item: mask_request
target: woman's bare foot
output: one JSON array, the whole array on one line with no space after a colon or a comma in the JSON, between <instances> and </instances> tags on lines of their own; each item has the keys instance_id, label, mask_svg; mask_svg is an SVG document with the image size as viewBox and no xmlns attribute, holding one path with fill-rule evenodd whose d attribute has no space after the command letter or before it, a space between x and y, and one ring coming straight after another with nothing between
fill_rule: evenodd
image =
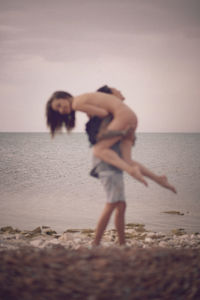
<instances>
[{"instance_id":1,"label":"woman's bare foot","mask_svg":"<svg viewBox=\"0 0 200 300\"><path fill-rule=\"evenodd\" d=\"M130 175L136 179L141 182L146 186L148 186L148 184L146 180L144 178L141 172L139 167L137 166L133 166L131 172L129 172Z\"/></svg>"},{"instance_id":2,"label":"woman's bare foot","mask_svg":"<svg viewBox=\"0 0 200 300\"><path fill-rule=\"evenodd\" d=\"M159 176L158 183L162 186L170 190L175 193L177 193L177 192L174 186L170 185L166 176L162 175L164 176Z\"/></svg>"}]
</instances>

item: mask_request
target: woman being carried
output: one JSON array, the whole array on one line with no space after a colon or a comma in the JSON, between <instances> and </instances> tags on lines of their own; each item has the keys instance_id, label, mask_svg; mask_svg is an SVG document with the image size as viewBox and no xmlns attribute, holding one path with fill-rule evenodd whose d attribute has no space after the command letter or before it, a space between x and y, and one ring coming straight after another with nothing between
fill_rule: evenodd
<instances>
[{"instance_id":1,"label":"woman being carried","mask_svg":"<svg viewBox=\"0 0 200 300\"><path fill-rule=\"evenodd\" d=\"M107 139L101 139L93 146L94 155L104 161L126 172L133 177L147 186L147 182L144 178L145 175L155 181L162 186L176 193L175 188L171 185L169 183L166 176L158 176L148 170L143 166L135 162L131 158L131 148L135 138L135 129L136 131L138 121L135 113L115 95L105 94L99 92L91 93L87 93L74 97L68 93L64 92L55 92L49 100L47 104L47 123L51 130L52 135L62 127L63 121L65 124L69 132L75 125L75 111L85 112L87 115L96 116L103 118L110 114L114 117L107 127L107 132L112 131L120 131L129 130L129 134L123 139L119 136ZM121 139L121 148L122 158L110 148Z\"/></svg>"}]
</instances>

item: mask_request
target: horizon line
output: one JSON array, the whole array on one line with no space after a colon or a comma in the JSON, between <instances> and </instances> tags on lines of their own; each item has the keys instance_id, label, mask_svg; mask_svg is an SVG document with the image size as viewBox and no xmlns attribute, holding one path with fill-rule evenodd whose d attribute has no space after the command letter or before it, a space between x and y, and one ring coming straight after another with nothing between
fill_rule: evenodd
<instances>
[{"instance_id":1,"label":"horizon line","mask_svg":"<svg viewBox=\"0 0 200 300\"><path fill-rule=\"evenodd\" d=\"M192 133L200 133L200 131L139 131L136 133L189 133L187 134ZM49 134L49 132L47 131L0 131L0 133L45 133ZM84 131L76 131L72 132L68 133L68 134L77 133L87 133ZM58 134L66 133L68 132L61 132Z\"/></svg>"}]
</instances>

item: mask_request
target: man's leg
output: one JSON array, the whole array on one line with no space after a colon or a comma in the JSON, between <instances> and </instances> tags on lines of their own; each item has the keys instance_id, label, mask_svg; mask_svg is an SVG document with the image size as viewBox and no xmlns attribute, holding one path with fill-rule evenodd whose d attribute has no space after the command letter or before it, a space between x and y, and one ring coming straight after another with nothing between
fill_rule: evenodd
<instances>
[{"instance_id":1,"label":"man's leg","mask_svg":"<svg viewBox=\"0 0 200 300\"><path fill-rule=\"evenodd\" d=\"M120 245L124 245L125 243L125 215L126 203L124 201L120 201L116 204L115 221L115 225L118 235L119 243Z\"/></svg>"},{"instance_id":2,"label":"man's leg","mask_svg":"<svg viewBox=\"0 0 200 300\"><path fill-rule=\"evenodd\" d=\"M107 226L112 213L116 206L116 203L106 203L105 207L104 208L103 212L98 222L95 233L95 238L93 242L93 246L95 246L99 245L104 232Z\"/></svg>"}]
</instances>

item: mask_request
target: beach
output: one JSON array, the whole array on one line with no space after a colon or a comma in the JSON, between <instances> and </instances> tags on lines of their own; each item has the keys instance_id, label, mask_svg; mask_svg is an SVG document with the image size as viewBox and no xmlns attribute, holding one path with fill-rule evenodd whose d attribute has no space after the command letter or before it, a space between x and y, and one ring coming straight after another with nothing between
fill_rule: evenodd
<instances>
[{"instance_id":1,"label":"beach","mask_svg":"<svg viewBox=\"0 0 200 300\"><path fill-rule=\"evenodd\" d=\"M200 233L187 234L184 230L179 228L168 233L146 231L144 224L126 224L126 246L119 246L115 230L106 230L100 247L90 247L94 234L94 229L69 229L60 234L47 226L38 227L30 231L22 231L8 226L0 229L0 299L86 299L90 300L119 299L199 299L200 295Z\"/></svg>"},{"instance_id":2,"label":"beach","mask_svg":"<svg viewBox=\"0 0 200 300\"><path fill-rule=\"evenodd\" d=\"M119 246L116 232L113 228L112 218L105 232L100 246L93 248L92 243L95 233L94 229L105 202L105 194L99 182L89 176L91 158L88 154L88 142L83 134L71 134L69 143L66 135L60 135L53 143L48 134L8 133L1 134L1 166L0 237L0 300L49 300L53 299L108 300L160 299L175 300L200 299L200 251L199 166L198 159L200 140L200 134L139 134L137 145L133 150L134 159L142 162L159 174L162 170L175 185L178 191L176 196L152 183L147 189L125 175L127 205L125 234L127 246Z\"/></svg>"}]
</instances>

